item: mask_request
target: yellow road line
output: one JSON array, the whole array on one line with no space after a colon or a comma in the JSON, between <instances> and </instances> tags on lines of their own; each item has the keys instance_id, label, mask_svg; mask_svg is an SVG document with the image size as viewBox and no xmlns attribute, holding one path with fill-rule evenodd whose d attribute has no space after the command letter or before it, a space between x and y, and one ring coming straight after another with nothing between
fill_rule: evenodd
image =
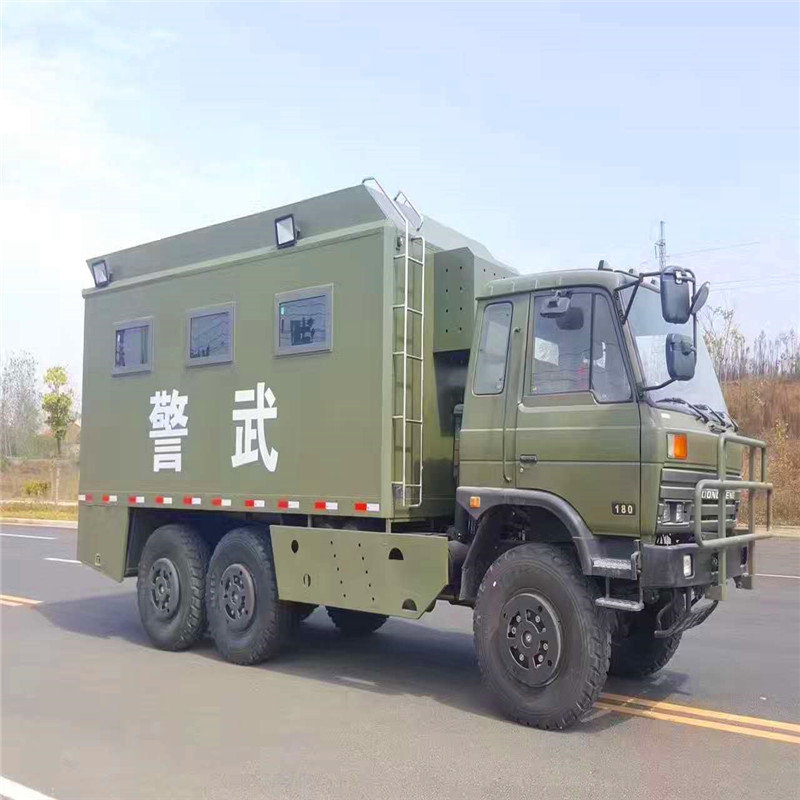
<instances>
[{"instance_id":1,"label":"yellow road line","mask_svg":"<svg viewBox=\"0 0 800 800\"><path fill-rule=\"evenodd\" d=\"M0 598L0 605L12 607L19 607L23 605L20 603L10 601Z\"/></svg>"},{"instance_id":2,"label":"yellow road line","mask_svg":"<svg viewBox=\"0 0 800 800\"><path fill-rule=\"evenodd\" d=\"M796 724L728 713L678 704L662 701L655 701L639 697L626 696L610 693L602 693L600 699L619 703L632 704L655 710L670 711L701 717L777 729L789 731L800 734L800 724Z\"/></svg>"},{"instance_id":3,"label":"yellow road line","mask_svg":"<svg viewBox=\"0 0 800 800\"><path fill-rule=\"evenodd\" d=\"M38 605L41 601L31 599L27 598L4 594L0 594L0 601L8 602L19 605L19 604L28 605Z\"/></svg>"},{"instance_id":4,"label":"yellow road line","mask_svg":"<svg viewBox=\"0 0 800 800\"><path fill-rule=\"evenodd\" d=\"M777 732L737 726L690 717L663 713L651 710L630 708L630 707L608 703L596 702L594 708L641 717L678 723L698 727L711 729L759 738L796 744L800 745L800 738Z\"/></svg>"}]
</instances>

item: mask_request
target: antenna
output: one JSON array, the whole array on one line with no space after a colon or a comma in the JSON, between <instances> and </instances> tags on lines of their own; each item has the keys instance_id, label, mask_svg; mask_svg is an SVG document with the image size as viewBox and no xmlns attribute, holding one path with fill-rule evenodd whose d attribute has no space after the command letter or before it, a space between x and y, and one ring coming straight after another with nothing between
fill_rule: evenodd
<instances>
[{"instance_id":1,"label":"antenna","mask_svg":"<svg viewBox=\"0 0 800 800\"><path fill-rule=\"evenodd\" d=\"M662 272L666 269L666 253L665 230L665 224L663 220L660 223L660 239L656 242L655 249L656 255L659 265L659 271Z\"/></svg>"}]
</instances>

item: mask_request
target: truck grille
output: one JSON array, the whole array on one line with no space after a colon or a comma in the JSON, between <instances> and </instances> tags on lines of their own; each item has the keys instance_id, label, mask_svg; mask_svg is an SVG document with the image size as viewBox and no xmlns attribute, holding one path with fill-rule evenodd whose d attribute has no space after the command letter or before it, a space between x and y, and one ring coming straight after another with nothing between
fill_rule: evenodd
<instances>
[{"instance_id":1,"label":"truck grille","mask_svg":"<svg viewBox=\"0 0 800 800\"><path fill-rule=\"evenodd\" d=\"M695 470L670 467L662 469L660 489L660 502L669 500L693 503L695 487L701 479L717 479L717 472L713 470ZM682 525L657 522L656 534L669 534L673 541L689 541L692 537L695 510L693 507L688 521ZM700 511L702 521L700 530L717 535L717 500L712 497L703 498ZM735 491L731 500L730 495L726 505L726 529L730 531L734 528L740 499L740 491ZM727 479L739 479L741 474L739 468L728 468Z\"/></svg>"}]
</instances>

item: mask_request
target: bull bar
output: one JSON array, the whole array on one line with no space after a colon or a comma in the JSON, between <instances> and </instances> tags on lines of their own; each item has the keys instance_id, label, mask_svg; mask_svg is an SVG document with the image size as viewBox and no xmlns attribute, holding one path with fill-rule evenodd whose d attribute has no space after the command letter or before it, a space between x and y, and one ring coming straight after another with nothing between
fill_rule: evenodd
<instances>
[{"instance_id":1,"label":"bull bar","mask_svg":"<svg viewBox=\"0 0 800 800\"><path fill-rule=\"evenodd\" d=\"M716 583L705 593L710 599L721 600L726 597L727 565L727 549L742 545L747 545L747 569L740 579L742 588L752 589L755 571L755 541L770 538L773 484L767 482L766 442L728 432L719 436L717 458L718 479L702 479L696 485L694 492L694 506L695 510L693 534L695 542L702 549L719 550ZM726 536L726 491L746 489L749 495L747 533ZM726 480L728 444L740 444L749 448L748 454L749 478L753 478L755 469L755 453L757 449L761 451L760 468L761 480ZM702 507L702 492L707 489L718 490L717 530L721 534L713 538L703 538L701 515L698 510ZM756 491L765 491L767 500L767 533L755 533L755 522L754 495Z\"/></svg>"}]
</instances>

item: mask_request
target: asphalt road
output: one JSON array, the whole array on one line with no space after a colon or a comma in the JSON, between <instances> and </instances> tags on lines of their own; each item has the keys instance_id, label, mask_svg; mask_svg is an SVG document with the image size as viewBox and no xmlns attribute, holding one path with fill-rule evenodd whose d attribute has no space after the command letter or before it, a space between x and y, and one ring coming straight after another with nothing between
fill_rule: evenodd
<instances>
[{"instance_id":1,"label":"asphalt road","mask_svg":"<svg viewBox=\"0 0 800 800\"><path fill-rule=\"evenodd\" d=\"M616 798L800 798L800 540L772 540L760 545L758 572L780 577L764 577L755 592L734 592L704 626L686 634L674 661L655 678L635 682L609 681L602 706L569 732L547 733L518 726L500 718L480 684L472 646L470 612L442 604L419 624L394 619L367 641L342 640L319 610L304 624L296 643L275 662L246 669L222 662L210 643L183 654L153 650L139 625L133 580L119 586L75 562L75 530L5 525L0 531L2 667L1 793L16 800L35 798L21 786L60 800L244 798L404 798ZM616 696L637 696L637 703L622 705Z\"/></svg>"}]
</instances>

